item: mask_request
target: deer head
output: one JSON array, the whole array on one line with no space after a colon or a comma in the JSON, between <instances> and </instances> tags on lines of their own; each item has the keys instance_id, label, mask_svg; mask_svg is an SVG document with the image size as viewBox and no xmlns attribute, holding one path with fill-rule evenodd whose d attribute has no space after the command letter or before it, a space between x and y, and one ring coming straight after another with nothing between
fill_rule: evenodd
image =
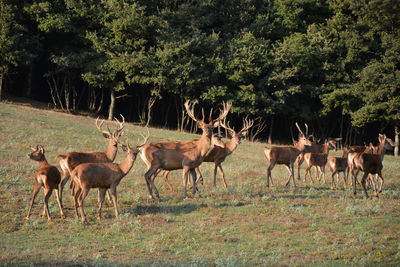
<instances>
[{"instance_id":1,"label":"deer head","mask_svg":"<svg viewBox=\"0 0 400 267\"><path fill-rule=\"evenodd\" d=\"M221 122L220 123L221 126L226 129L232 138L236 143L236 144L240 144L241 143L241 139L245 138L248 132L248 129L252 127L254 123L254 120L248 120L247 117L243 120L243 127L240 131L236 133L236 131L230 127L229 122L226 125L226 119L225 119Z\"/></svg>"},{"instance_id":2,"label":"deer head","mask_svg":"<svg viewBox=\"0 0 400 267\"><path fill-rule=\"evenodd\" d=\"M218 126L218 125L222 119L223 120L227 115L232 105L231 102L227 104L223 103L224 108L217 119L212 119L212 108L209 115L209 121L207 124L205 121L204 110L202 107L202 119L200 120L194 116L194 108L195 104L189 102L191 101L187 100L184 105L187 112L190 118L192 118L201 128L204 134L205 134L210 137L211 137L213 129Z\"/></svg>"},{"instance_id":3,"label":"deer head","mask_svg":"<svg viewBox=\"0 0 400 267\"><path fill-rule=\"evenodd\" d=\"M95 123L97 128L100 132L102 132L104 137L111 140L112 141L114 146L116 146L118 145L118 141L121 136L123 136L124 132L123 132L125 121L124 117L121 114L122 122L115 118L116 124L117 124L117 128L115 132L113 134L110 130L108 126L107 127L107 131L103 130L102 128L104 121L103 119L100 123L100 125L98 122L99 118L97 118Z\"/></svg>"},{"instance_id":4,"label":"deer head","mask_svg":"<svg viewBox=\"0 0 400 267\"><path fill-rule=\"evenodd\" d=\"M33 152L27 155L27 157L33 160L38 161L43 161L45 158L44 154L45 152L44 148L41 146L37 145L36 148L30 147L30 148Z\"/></svg>"}]
</instances>

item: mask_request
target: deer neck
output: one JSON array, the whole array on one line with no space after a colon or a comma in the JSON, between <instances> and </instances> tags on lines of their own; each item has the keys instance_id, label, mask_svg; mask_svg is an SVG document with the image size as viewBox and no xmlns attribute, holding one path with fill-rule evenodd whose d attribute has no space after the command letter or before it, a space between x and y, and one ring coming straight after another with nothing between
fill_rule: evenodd
<instances>
[{"instance_id":1,"label":"deer neck","mask_svg":"<svg viewBox=\"0 0 400 267\"><path fill-rule=\"evenodd\" d=\"M325 143L323 149L322 154L328 154L329 152L329 144L326 143L326 145Z\"/></svg>"},{"instance_id":2,"label":"deer neck","mask_svg":"<svg viewBox=\"0 0 400 267\"><path fill-rule=\"evenodd\" d=\"M133 166L135 160L134 160L129 156L127 156L123 162L118 165L121 170L122 171L124 175L122 176L124 176L130 171Z\"/></svg>"},{"instance_id":3,"label":"deer neck","mask_svg":"<svg viewBox=\"0 0 400 267\"><path fill-rule=\"evenodd\" d=\"M207 134L203 132L202 136L201 137L198 141L199 143L200 153L201 157L205 157L209 151L211 147L211 143L212 133L211 134Z\"/></svg>"},{"instance_id":4,"label":"deer neck","mask_svg":"<svg viewBox=\"0 0 400 267\"><path fill-rule=\"evenodd\" d=\"M49 165L46 159L45 158L41 161L38 161L38 167L41 168L45 167Z\"/></svg>"},{"instance_id":5,"label":"deer neck","mask_svg":"<svg viewBox=\"0 0 400 267\"><path fill-rule=\"evenodd\" d=\"M225 145L226 150L228 155L234 152L236 149L238 145L238 140L235 139L237 138L233 138L229 140Z\"/></svg>"},{"instance_id":6,"label":"deer neck","mask_svg":"<svg viewBox=\"0 0 400 267\"><path fill-rule=\"evenodd\" d=\"M298 151L298 155L299 154L304 151L306 147L304 143L300 142L297 142L295 146L293 147Z\"/></svg>"},{"instance_id":7,"label":"deer neck","mask_svg":"<svg viewBox=\"0 0 400 267\"><path fill-rule=\"evenodd\" d=\"M386 141L382 141L384 142L380 142L380 144L379 144L377 153L379 156L381 160L382 161L383 161L384 155L386 151L385 144Z\"/></svg>"},{"instance_id":8,"label":"deer neck","mask_svg":"<svg viewBox=\"0 0 400 267\"><path fill-rule=\"evenodd\" d=\"M115 158L117 153L118 147L117 145L114 145L114 143L112 139L110 139L108 146L105 152L104 153L106 156L110 161L111 162L113 162Z\"/></svg>"}]
</instances>

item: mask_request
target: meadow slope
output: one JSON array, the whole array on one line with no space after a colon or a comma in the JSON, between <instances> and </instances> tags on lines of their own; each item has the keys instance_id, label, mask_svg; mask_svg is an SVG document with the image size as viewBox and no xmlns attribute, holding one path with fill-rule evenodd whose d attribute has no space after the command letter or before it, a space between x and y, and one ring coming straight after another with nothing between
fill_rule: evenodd
<instances>
[{"instance_id":1,"label":"meadow slope","mask_svg":"<svg viewBox=\"0 0 400 267\"><path fill-rule=\"evenodd\" d=\"M94 117L78 116L3 102L0 106L0 265L66 265L97 266L122 265L205 266L304 265L311 266L362 265L394 266L400 264L400 159L389 155L385 156L383 174L386 181L380 198L364 199L360 186L355 201L350 190L344 190L341 183L336 191L329 190L330 184L318 183L314 185L297 180L297 188L283 186L288 173L285 167L277 166L272 171L275 187L266 189L266 163L263 153L264 144L244 141L234 153L223 164L229 189L225 189L218 175L216 188L212 187L213 164L205 163L200 166L206 181L194 198L183 200L182 171L172 172L169 177L175 192L169 191L160 175L155 181L160 192L161 202L149 201L144 179L146 168L139 156L131 171L121 182L118 188L118 204L121 215L116 220L112 205L106 202L103 208L103 221L97 221L97 190L91 190L85 204L85 209L90 225L83 225L74 215L71 196L65 190L64 201L66 220L60 219L54 193L49 202L53 222L40 217L43 207L43 190L37 197L30 220L26 223L25 218L32 192L37 164L25 157L30 151L29 146L44 145L49 163L56 164L55 155L71 151L104 151L108 142L95 127ZM198 138L200 135L150 128L150 141L163 140L188 140ZM128 141L132 145L146 132L142 127L128 124L123 142ZM120 148L115 162L121 162L126 155ZM340 150L330 155L341 155ZM300 173L304 174L304 163Z\"/></svg>"}]
</instances>

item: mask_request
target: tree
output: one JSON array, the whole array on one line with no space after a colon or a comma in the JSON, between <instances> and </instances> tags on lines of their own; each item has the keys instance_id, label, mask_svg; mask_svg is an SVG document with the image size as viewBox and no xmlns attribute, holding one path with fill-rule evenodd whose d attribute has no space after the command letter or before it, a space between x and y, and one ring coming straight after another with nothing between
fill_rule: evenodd
<instances>
[{"instance_id":1,"label":"tree","mask_svg":"<svg viewBox=\"0 0 400 267\"><path fill-rule=\"evenodd\" d=\"M3 85L3 81L7 75L13 67L17 67L21 59L22 55L20 44L23 29L21 25L17 23L15 16L15 7L12 3L13 1L4 0L0 0L0 100L1 100Z\"/></svg>"}]
</instances>

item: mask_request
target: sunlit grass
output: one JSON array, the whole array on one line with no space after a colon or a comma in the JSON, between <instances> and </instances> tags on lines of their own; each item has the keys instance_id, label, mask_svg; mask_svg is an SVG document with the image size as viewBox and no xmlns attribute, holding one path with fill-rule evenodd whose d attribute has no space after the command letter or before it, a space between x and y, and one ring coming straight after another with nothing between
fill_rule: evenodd
<instances>
[{"instance_id":1,"label":"sunlit grass","mask_svg":"<svg viewBox=\"0 0 400 267\"><path fill-rule=\"evenodd\" d=\"M0 103L0 235L0 265L86 265L90 266L139 265L190 266L321 265L397 265L400 261L400 204L399 159L392 156L385 156L383 173L385 180L384 190L379 198L365 199L359 185L357 197L353 199L351 189L344 190L341 184L335 192L330 190L330 171L326 170L327 184L296 181L297 187L283 187L288 175L286 167L276 166L271 173L276 186L266 189L266 163L263 153L264 144L244 141L232 155L223 163L228 189L223 188L221 177L217 175L217 188L213 187L214 163L204 163L201 167L205 183L199 187L200 192L193 198L183 201L182 171L171 172L169 178L175 192L169 190L161 176L155 180L161 195L161 202L156 202L149 200L144 178L146 167L139 157L130 173L122 180L118 188L119 218L114 218L114 209L107 200L103 208L103 221L97 221L97 190L91 190L85 202L85 209L90 225L86 226L74 217L72 202L67 190L64 196L66 219L60 220L54 194L49 200L52 223L40 217L43 207L43 193L38 194L31 218L27 223L24 218L31 197L37 165L26 158L30 146L44 145L49 163L56 164L56 154L72 151L98 151L105 150L107 142L95 127L93 118ZM198 138L197 135L150 128L150 141L161 140L188 140ZM128 124L123 142L136 143L146 131L142 127ZM126 157L120 148L115 162L120 162ZM301 171L303 177L305 168L303 164Z\"/></svg>"}]
</instances>

